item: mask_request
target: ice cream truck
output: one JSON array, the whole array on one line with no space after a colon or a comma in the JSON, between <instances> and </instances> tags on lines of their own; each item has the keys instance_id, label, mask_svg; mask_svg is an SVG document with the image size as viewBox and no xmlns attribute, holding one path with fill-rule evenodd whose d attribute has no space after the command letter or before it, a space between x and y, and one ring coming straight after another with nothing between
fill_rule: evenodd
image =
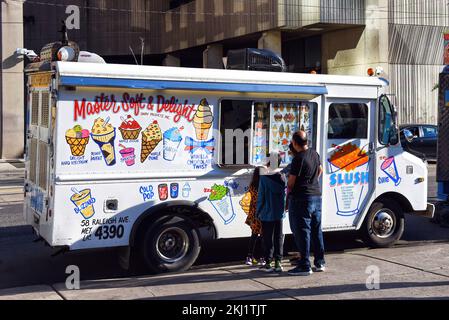
<instances>
[{"instance_id":1,"label":"ice cream truck","mask_svg":"<svg viewBox=\"0 0 449 320\"><path fill-rule=\"evenodd\" d=\"M72 53L60 54L46 62L35 62L27 67L28 90L25 201L25 217L36 233L51 246L69 251L117 247L124 258L137 257L151 272L185 271L195 262L203 242L212 239L249 237L251 231L245 223L251 199L248 188L255 166L265 165L270 151L280 152L283 167L291 160L287 150L291 137L296 130L307 131L310 144L320 155L324 172L321 183L323 196L323 228L325 232L349 230L357 230L371 246L386 247L395 243L404 232L404 213L433 217L434 207L427 203L427 167L423 161L403 150L399 142L395 109L385 94L388 82L380 78L231 70L198 69L74 62ZM289 221L285 218L285 231L290 234Z\"/></svg>"}]
</instances>

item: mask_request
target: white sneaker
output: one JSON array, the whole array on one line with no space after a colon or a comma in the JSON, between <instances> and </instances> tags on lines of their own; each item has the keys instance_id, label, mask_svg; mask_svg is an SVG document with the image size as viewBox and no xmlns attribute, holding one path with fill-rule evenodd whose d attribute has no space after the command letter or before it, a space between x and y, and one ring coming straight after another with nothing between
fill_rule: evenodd
<instances>
[{"instance_id":1,"label":"white sneaker","mask_svg":"<svg viewBox=\"0 0 449 320\"><path fill-rule=\"evenodd\" d=\"M314 272L325 272L326 270L326 269L325 265L321 265L317 267L315 266L313 269Z\"/></svg>"}]
</instances>

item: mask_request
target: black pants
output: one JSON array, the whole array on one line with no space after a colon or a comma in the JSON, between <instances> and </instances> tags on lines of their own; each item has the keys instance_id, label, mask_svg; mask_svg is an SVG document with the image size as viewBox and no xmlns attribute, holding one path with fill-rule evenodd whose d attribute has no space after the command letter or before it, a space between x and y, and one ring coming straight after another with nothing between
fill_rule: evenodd
<instances>
[{"instance_id":1,"label":"black pants","mask_svg":"<svg viewBox=\"0 0 449 320\"><path fill-rule=\"evenodd\" d=\"M262 228L263 232L262 233L264 242L265 252L265 257L266 261L273 261L273 258L278 261L282 260L283 252L284 235L283 234L283 224L281 219L277 221L269 222L262 222Z\"/></svg>"},{"instance_id":2,"label":"black pants","mask_svg":"<svg viewBox=\"0 0 449 320\"><path fill-rule=\"evenodd\" d=\"M257 257L261 257L260 249L264 250L262 254L265 254L264 249L263 241L263 237L257 234L252 233L249 243L248 250L248 257L256 258Z\"/></svg>"}]
</instances>

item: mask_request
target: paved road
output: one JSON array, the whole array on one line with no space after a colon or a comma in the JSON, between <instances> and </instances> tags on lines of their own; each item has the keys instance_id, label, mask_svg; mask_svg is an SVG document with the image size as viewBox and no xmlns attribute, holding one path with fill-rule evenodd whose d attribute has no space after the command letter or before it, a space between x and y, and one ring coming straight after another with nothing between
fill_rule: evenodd
<instances>
[{"instance_id":1,"label":"paved road","mask_svg":"<svg viewBox=\"0 0 449 320\"><path fill-rule=\"evenodd\" d=\"M22 205L23 193L21 187L23 177L18 172L9 174L2 174L0 181L0 289L5 288L64 282L66 277L65 270L68 265L76 265L80 267L82 280L90 280L110 278L118 278L131 275L119 267L114 250L104 251L69 253L52 257L54 251L42 243L33 243L34 237L31 231L31 227L25 226L22 215ZM246 253L247 239L236 239L234 240L224 240L205 245L197 263L197 267L207 264L229 264L233 262L242 260ZM403 238L398 245L411 245L423 241L436 241L449 240L449 229L443 229L424 218L406 216L407 227ZM328 251L333 252L352 251L365 248L364 244L351 233L334 233L325 235L326 246ZM287 252L293 250L293 245L291 237L287 237L285 247ZM436 192L435 184L431 184L428 196L434 196ZM431 180L435 171L434 166L430 166Z\"/></svg>"}]
</instances>

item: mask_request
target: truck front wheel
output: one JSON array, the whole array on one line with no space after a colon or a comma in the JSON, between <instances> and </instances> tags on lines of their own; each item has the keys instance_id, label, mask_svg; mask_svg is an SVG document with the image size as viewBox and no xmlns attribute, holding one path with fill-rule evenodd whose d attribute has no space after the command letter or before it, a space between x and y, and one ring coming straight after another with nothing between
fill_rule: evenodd
<instances>
[{"instance_id":1,"label":"truck front wheel","mask_svg":"<svg viewBox=\"0 0 449 320\"><path fill-rule=\"evenodd\" d=\"M385 200L373 203L366 218L361 230L362 232L362 236L366 244L372 247L379 248L383 248L392 246L395 243L401 238L404 231L405 221L402 208L395 202L391 200Z\"/></svg>"},{"instance_id":2,"label":"truck front wheel","mask_svg":"<svg viewBox=\"0 0 449 320\"><path fill-rule=\"evenodd\" d=\"M200 242L198 232L195 227L186 220L182 218L175 217L175 219L160 219L154 223L151 227L146 230L143 239L143 243L141 247L143 261L146 267L151 271L157 273L184 271L190 268L196 260L200 252Z\"/></svg>"}]
</instances>

